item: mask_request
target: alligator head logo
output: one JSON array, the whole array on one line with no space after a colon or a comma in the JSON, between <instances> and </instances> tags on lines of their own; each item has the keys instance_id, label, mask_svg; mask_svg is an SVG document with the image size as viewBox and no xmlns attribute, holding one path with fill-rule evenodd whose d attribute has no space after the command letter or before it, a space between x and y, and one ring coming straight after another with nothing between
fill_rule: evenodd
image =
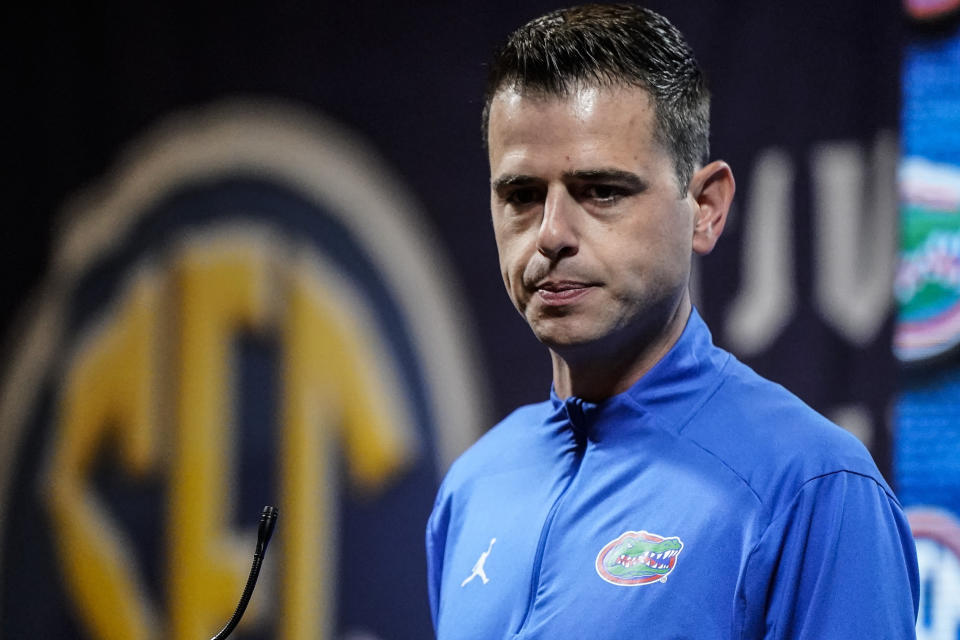
<instances>
[{"instance_id":1,"label":"alligator head logo","mask_svg":"<svg viewBox=\"0 0 960 640\"><path fill-rule=\"evenodd\" d=\"M645 531L627 531L606 545L598 554L596 560L596 570L602 579L615 585L632 586L647 584L658 581L663 582L676 566L677 557L684 547L683 542L677 537L665 537Z\"/></svg>"}]
</instances>

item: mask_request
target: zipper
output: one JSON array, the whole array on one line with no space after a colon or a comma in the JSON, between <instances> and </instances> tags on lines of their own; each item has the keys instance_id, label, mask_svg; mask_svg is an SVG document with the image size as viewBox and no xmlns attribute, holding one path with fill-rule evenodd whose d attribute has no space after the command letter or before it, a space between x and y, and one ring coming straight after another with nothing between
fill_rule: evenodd
<instances>
[{"instance_id":1,"label":"zipper","mask_svg":"<svg viewBox=\"0 0 960 640\"><path fill-rule=\"evenodd\" d=\"M568 490L577 476L583 457L584 447L577 443L574 453L574 462L571 467L568 480L552 505L544 521L534 558L530 589L527 607L521 623L513 638L519 638L526 627L533 610L539 585L545 544L557 512L563 501ZM568 420L575 429L570 409L575 409L578 416L582 416L582 410L580 406L570 407L571 401L565 403ZM572 402L579 402L579 399L572 399Z\"/></svg>"}]
</instances>

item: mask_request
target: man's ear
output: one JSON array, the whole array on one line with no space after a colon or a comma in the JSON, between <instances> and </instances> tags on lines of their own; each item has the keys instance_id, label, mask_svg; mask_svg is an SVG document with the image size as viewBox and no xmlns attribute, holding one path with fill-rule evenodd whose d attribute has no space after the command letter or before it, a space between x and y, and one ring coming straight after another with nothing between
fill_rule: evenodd
<instances>
[{"instance_id":1,"label":"man's ear","mask_svg":"<svg viewBox=\"0 0 960 640\"><path fill-rule=\"evenodd\" d=\"M714 161L695 172L690 181L689 193L694 199L696 204L694 221L693 250L700 255L706 255L713 249L724 227L735 192L735 181L729 165L722 161Z\"/></svg>"}]
</instances>

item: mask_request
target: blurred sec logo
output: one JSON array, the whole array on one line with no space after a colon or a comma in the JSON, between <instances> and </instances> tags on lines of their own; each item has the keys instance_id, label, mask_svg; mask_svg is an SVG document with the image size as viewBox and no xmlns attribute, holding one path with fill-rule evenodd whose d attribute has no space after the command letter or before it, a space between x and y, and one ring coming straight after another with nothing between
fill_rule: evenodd
<instances>
[{"instance_id":1,"label":"blurred sec logo","mask_svg":"<svg viewBox=\"0 0 960 640\"><path fill-rule=\"evenodd\" d=\"M213 636L232 613L248 570L260 507L274 503L282 514L260 585L236 637L290 640L356 634L374 638L422 638L432 633L425 601L422 537L438 477L485 425L478 365L442 251L398 180L369 150L338 126L287 105L231 102L174 117L131 148L114 173L67 208L50 276L25 316L3 383L0 413L0 611L4 637L151 638L193 639Z\"/></svg>"},{"instance_id":2,"label":"blurred sec logo","mask_svg":"<svg viewBox=\"0 0 960 640\"><path fill-rule=\"evenodd\" d=\"M927 508L913 508L906 511L917 546L920 581L920 607L917 625L917 640L956 640L960 635L960 521L946 511Z\"/></svg>"}]
</instances>

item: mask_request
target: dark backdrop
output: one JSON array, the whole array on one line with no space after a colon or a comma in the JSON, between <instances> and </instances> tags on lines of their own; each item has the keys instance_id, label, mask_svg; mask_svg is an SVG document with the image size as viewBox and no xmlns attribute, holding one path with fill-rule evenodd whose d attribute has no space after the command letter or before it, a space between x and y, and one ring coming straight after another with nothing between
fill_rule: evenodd
<instances>
[{"instance_id":1,"label":"dark backdrop","mask_svg":"<svg viewBox=\"0 0 960 640\"><path fill-rule=\"evenodd\" d=\"M131 141L172 113L231 98L282 99L335 120L366 139L413 193L443 244L479 344L490 416L497 419L519 404L544 399L550 384L548 359L503 293L489 220L486 158L478 132L485 62L492 48L515 26L555 6L554 2L376 3L362 0L348 3L99 3L95 6L13 3L1 8L6 78L4 212L0 220L3 274L0 284L0 324L9 352L23 337L22 310L45 274L67 200L104 175ZM855 282L885 278L894 250L873 227L894 221L893 201L871 195L893 189L890 140L895 140L899 98L900 8L893 0L823 3L704 0L679 3L660 0L646 4L668 16L688 35L714 91L712 155L729 160L737 177L738 195L730 224L716 251L700 262L696 299L717 341L865 439L884 471L889 467L888 411L896 373L889 351L891 299L859 301L860 286L851 286L843 304L818 299L818 281L836 282L818 252L826 218L854 218L838 244ZM832 150L840 152L840 195L829 199L816 163ZM732 305L750 289L752 268L772 275L738 326ZM754 255L772 242L763 233L776 219L784 222L773 255ZM845 306L867 306L859 322L845 322ZM423 592L408 593L412 607L423 610Z\"/></svg>"},{"instance_id":2,"label":"dark backdrop","mask_svg":"<svg viewBox=\"0 0 960 640\"><path fill-rule=\"evenodd\" d=\"M44 271L59 208L66 197L102 174L129 140L169 112L229 96L280 96L315 108L363 134L398 171L422 203L452 256L480 333L497 416L520 403L543 398L549 383L547 360L503 295L488 217L487 168L479 134L479 115L487 55L512 27L558 5L551 3L378 3L250 3L186 6L175 3L105 3L92 7L16 3L5 7L6 65L14 90L8 93L6 211L3 220L2 320L5 329ZM699 1L647 3L668 16L687 34L707 72L714 95L712 151L731 162L738 179L739 206L750 187L750 168L758 151L777 145L798 165L794 230L798 254L794 268L801 305L783 350L749 360L761 370L800 388L801 395L826 409L837 386L814 355L830 350L817 344L837 342L805 310L811 287L809 181L804 165L812 145L824 140L852 140L871 145L878 131L897 128L900 10L897 3L865 0L827 4ZM740 277L737 221L706 264L704 310L709 320L721 318L724 302L737 293Z\"/></svg>"}]
</instances>

